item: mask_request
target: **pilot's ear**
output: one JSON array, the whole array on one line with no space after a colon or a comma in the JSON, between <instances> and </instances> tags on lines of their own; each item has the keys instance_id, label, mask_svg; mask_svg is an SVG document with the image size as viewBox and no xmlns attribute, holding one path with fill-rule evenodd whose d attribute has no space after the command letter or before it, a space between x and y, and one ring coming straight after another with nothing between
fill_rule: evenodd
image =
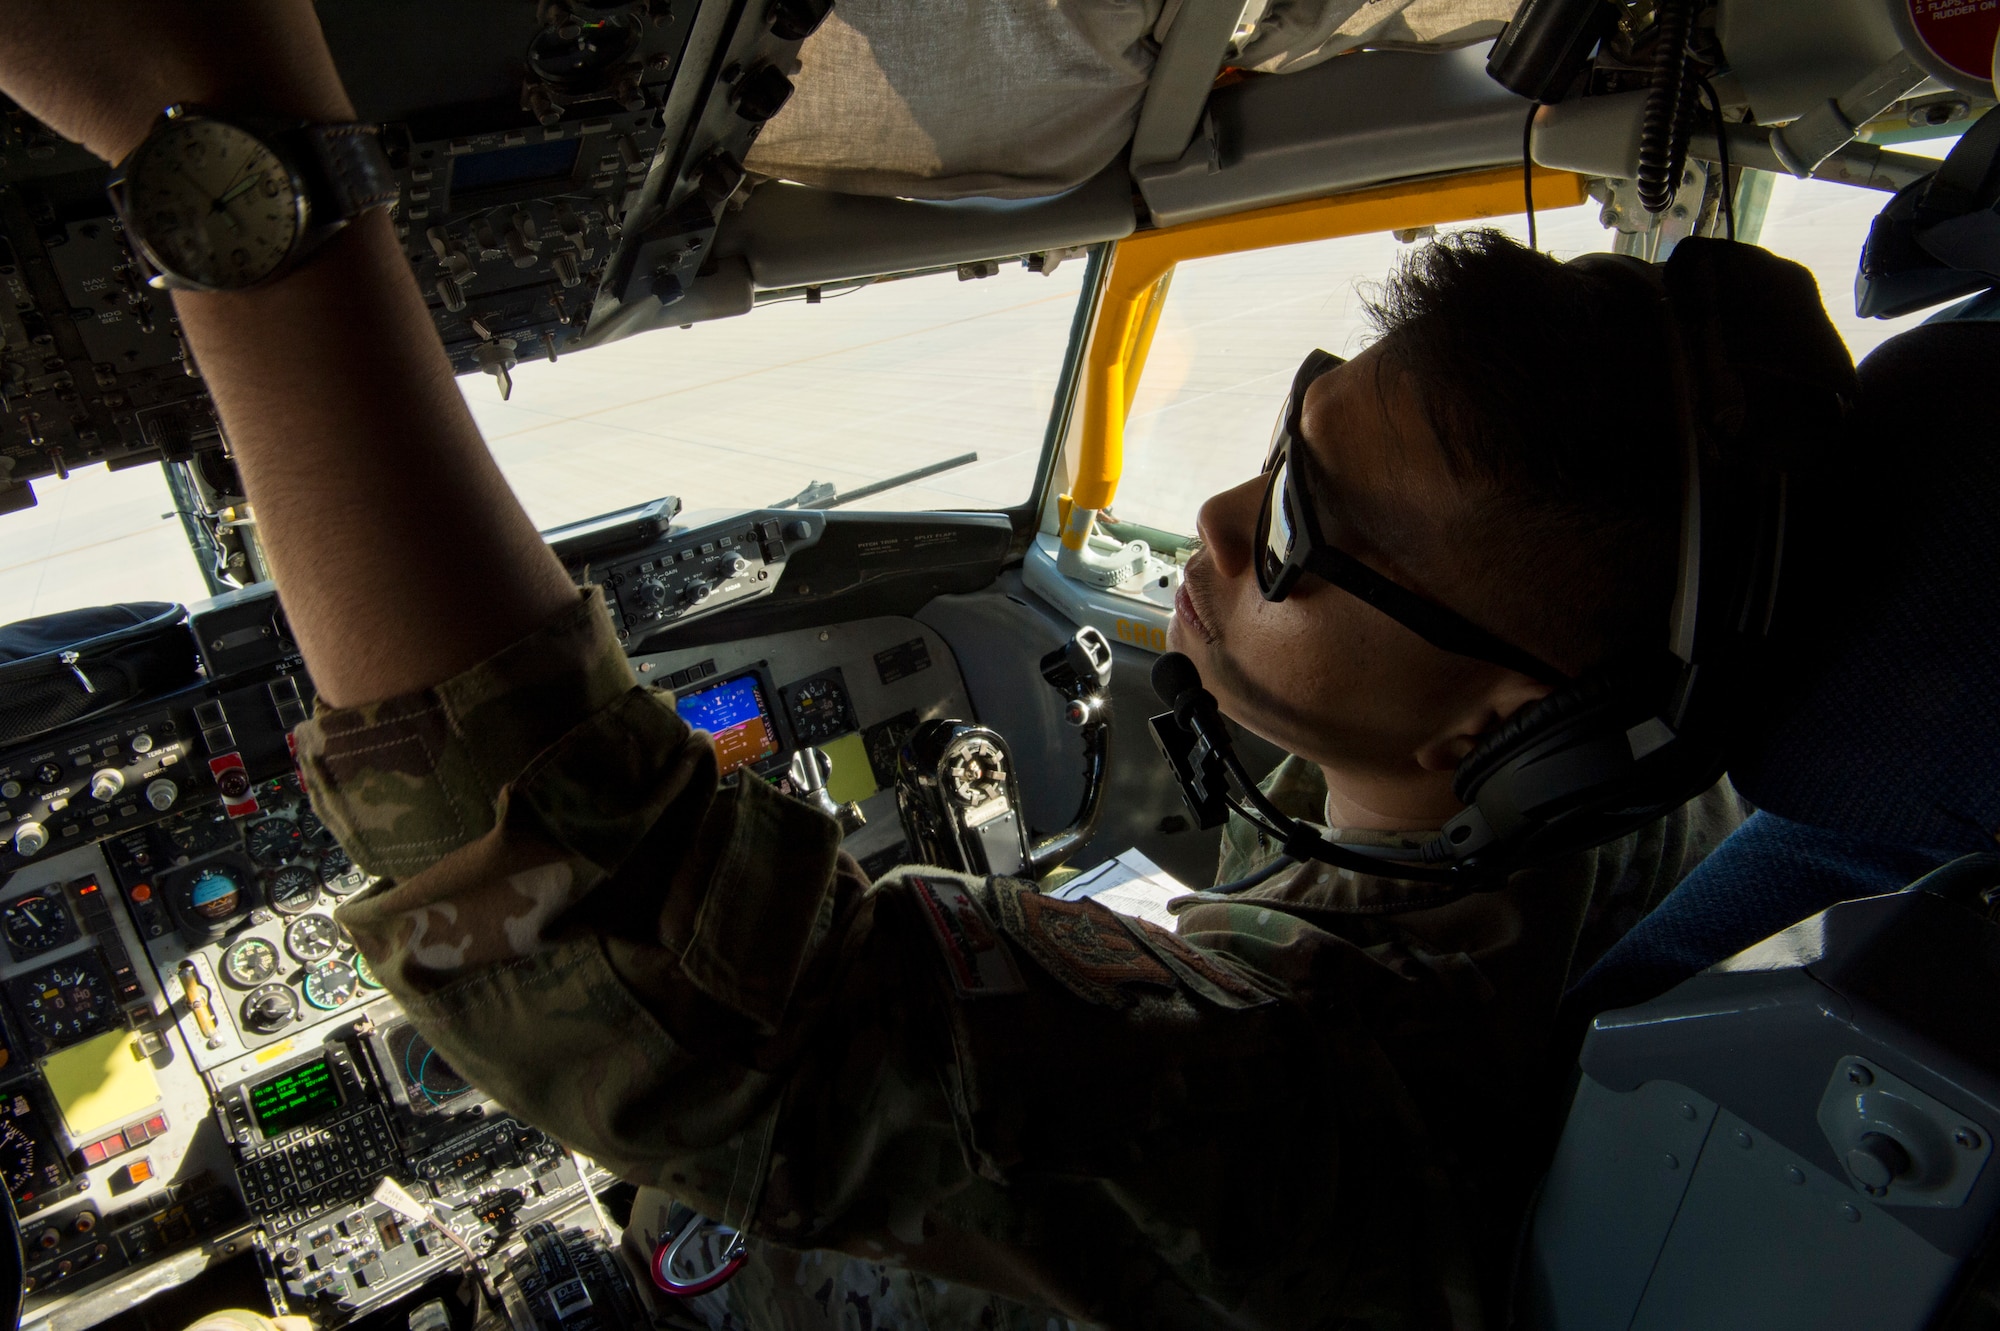
<instances>
[{"instance_id":1,"label":"pilot's ear","mask_svg":"<svg viewBox=\"0 0 2000 1331\"><path fill-rule=\"evenodd\" d=\"M1522 708L1545 697L1553 691L1549 685L1514 671L1494 666L1487 686L1459 713L1446 721L1417 751L1415 757L1424 771L1451 772L1487 735Z\"/></svg>"}]
</instances>

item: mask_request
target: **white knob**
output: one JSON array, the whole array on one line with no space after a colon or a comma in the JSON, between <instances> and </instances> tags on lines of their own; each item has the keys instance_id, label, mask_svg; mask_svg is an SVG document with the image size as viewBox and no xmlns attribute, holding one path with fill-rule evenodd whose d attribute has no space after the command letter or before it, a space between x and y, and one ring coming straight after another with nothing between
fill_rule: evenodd
<instances>
[{"instance_id":1,"label":"white knob","mask_svg":"<svg viewBox=\"0 0 2000 1331\"><path fill-rule=\"evenodd\" d=\"M15 851L23 857L33 857L48 844L48 830L38 822L30 821L21 824L16 830L14 837Z\"/></svg>"},{"instance_id":2,"label":"white knob","mask_svg":"<svg viewBox=\"0 0 2000 1331\"><path fill-rule=\"evenodd\" d=\"M149 783L145 789L145 797L150 805L157 810L163 811L171 807L177 799L178 791L176 783L166 778L159 778Z\"/></svg>"},{"instance_id":3,"label":"white knob","mask_svg":"<svg viewBox=\"0 0 2000 1331\"><path fill-rule=\"evenodd\" d=\"M90 783L89 790L92 797L100 802L108 802L117 796L124 788L125 782L123 774L116 769L106 768L93 773Z\"/></svg>"},{"instance_id":4,"label":"white knob","mask_svg":"<svg viewBox=\"0 0 2000 1331\"><path fill-rule=\"evenodd\" d=\"M748 571L749 567L748 561L740 555L734 558L729 567L728 576L734 577L741 576Z\"/></svg>"}]
</instances>

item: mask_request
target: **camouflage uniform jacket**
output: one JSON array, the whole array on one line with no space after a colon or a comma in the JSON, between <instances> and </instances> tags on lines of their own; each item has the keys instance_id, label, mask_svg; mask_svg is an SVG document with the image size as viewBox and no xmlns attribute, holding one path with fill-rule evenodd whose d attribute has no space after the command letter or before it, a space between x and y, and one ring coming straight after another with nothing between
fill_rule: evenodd
<instances>
[{"instance_id":1,"label":"camouflage uniform jacket","mask_svg":"<svg viewBox=\"0 0 2000 1331\"><path fill-rule=\"evenodd\" d=\"M1519 1060L1552 1003L1586 908L1585 895L1505 890L1465 903L1480 919L1453 927L1451 906L1341 916L1338 930L1250 900L1189 909L1176 935L1014 883L912 868L868 884L826 818L753 779L718 785L712 747L692 735L664 696L639 688L593 592L540 631L438 687L365 707L322 711L298 732L300 761L321 817L379 884L340 912L376 972L450 1063L509 1107L632 1181L661 1187L714 1218L780 1244L848 1253L983 1288L1114 1328L1469 1327L1482 1324L1482 1254L1497 1243L1490 1168L1456 1180L1451 1165L1509 1141L1529 1071ZM1560 942L1530 941L1548 923Z\"/></svg>"}]
</instances>

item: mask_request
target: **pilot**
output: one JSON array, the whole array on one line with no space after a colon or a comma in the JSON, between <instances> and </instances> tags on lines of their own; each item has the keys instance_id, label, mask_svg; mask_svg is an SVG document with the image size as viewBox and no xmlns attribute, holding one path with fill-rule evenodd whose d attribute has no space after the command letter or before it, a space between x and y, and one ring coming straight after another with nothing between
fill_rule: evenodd
<instances>
[{"instance_id":1,"label":"pilot","mask_svg":"<svg viewBox=\"0 0 2000 1331\"><path fill-rule=\"evenodd\" d=\"M387 216L374 211L265 284L175 297L181 328L218 405L321 704L296 741L318 812L379 884L341 913L377 973L450 1062L515 1112L629 1178L782 1249L829 1250L1113 1327L1475 1326L1499 1319L1516 1229L1552 1120L1543 1059L1562 986L1730 829L1740 812L1721 788L1634 835L1471 896L1309 864L1275 875L1236 902L1195 904L1172 933L1013 883L912 867L869 884L824 816L754 780L719 785L712 747L635 679L594 592L580 596L512 496L472 425ZM1230 715L1295 754L1271 782L1280 803L1354 843L1392 845L1452 815L1451 770L1481 738L1551 687L1666 623L1678 496L1661 304L1628 283L1475 232L1421 249L1375 301L1379 340L1345 365L1314 359L1297 381L1288 458L1342 552L1488 633L1490 650L1454 656L1332 583L1265 567L1262 477L1210 499L1173 632ZM307 0L15 0L0 9L0 91L111 162L126 158L172 101L333 124L354 118ZM1802 347L1839 346L1814 299L1794 312ZM1231 878L1271 853L1236 829L1221 872Z\"/></svg>"}]
</instances>

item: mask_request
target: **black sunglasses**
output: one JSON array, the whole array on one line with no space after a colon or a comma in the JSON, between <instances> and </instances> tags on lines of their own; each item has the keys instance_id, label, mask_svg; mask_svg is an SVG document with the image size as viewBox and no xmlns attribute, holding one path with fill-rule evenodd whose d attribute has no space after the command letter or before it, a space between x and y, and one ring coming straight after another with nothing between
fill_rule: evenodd
<instances>
[{"instance_id":1,"label":"black sunglasses","mask_svg":"<svg viewBox=\"0 0 2000 1331\"><path fill-rule=\"evenodd\" d=\"M1262 596L1270 602L1283 601L1306 571L1352 594L1446 652L1496 664L1549 684L1569 683L1568 676L1529 653L1506 642L1454 612L1404 588L1329 543L1322 534L1304 479L1304 467L1291 467L1290 450L1302 442L1301 417L1306 389L1323 374L1345 363L1342 358L1317 349L1308 356L1296 374L1264 466L1266 484L1257 527L1256 574Z\"/></svg>"}]
</instances>

